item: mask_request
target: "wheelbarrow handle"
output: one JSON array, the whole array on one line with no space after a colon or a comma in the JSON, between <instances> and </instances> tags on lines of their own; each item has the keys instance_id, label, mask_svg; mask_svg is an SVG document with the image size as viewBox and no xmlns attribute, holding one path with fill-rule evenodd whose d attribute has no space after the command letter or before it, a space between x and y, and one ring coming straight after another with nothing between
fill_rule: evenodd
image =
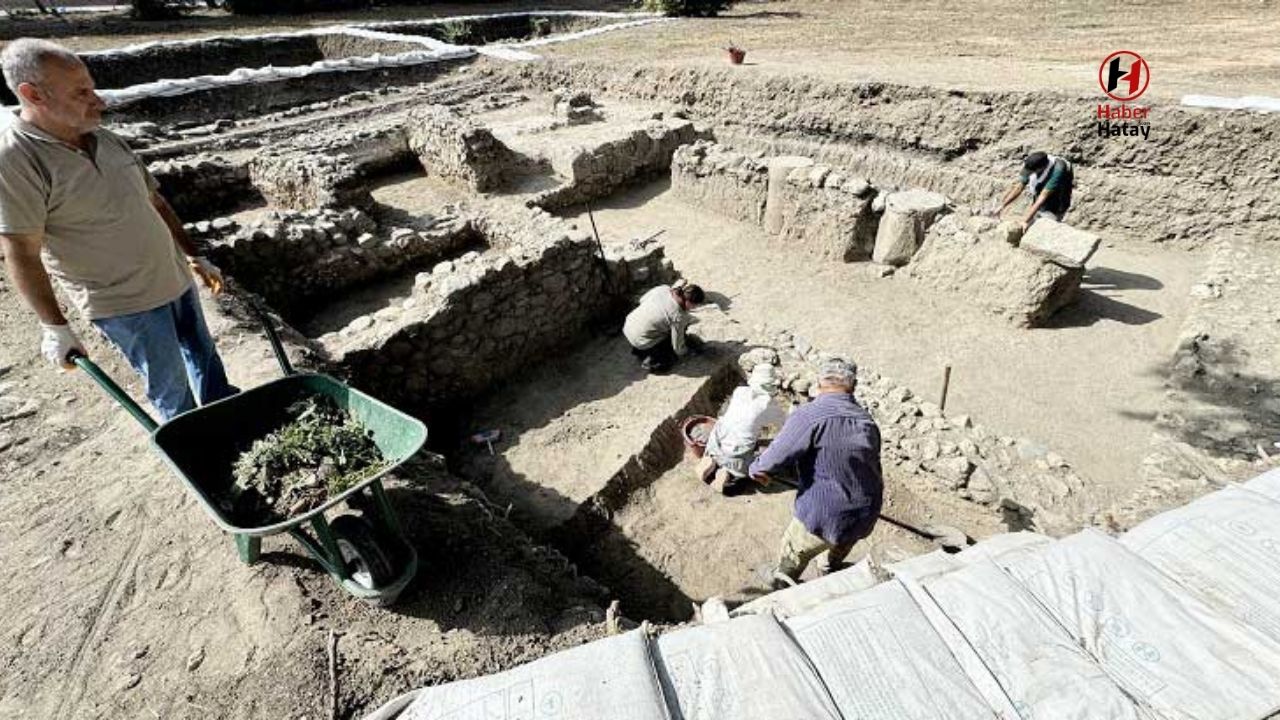
<instances>
[{"instance_id":1,"label":"wheelbarrow handle","mask_svg":"<svg viewBox=\"0 0 1280 720\"><path fill-rule=\"evenodd\" d=\"M250 299L247 304L251 311L262 325L266 333L272 349L284 375L291 376L295 373L272 322L256 301Z\"/></svg>"},{"instance_id":2,"label":"wheelbarrow handle","mask_svg":"<svg viewBox=\"0 0 1280 720\"><path fill-rule=\"evenodd\" d=\"M135 418L149 434L153 432L158 428L158 423L139 405L104 371L100 367L81 352L73 350L67 355L68 359L85 372L110 396Z\"/></svg>"}]
</instances>

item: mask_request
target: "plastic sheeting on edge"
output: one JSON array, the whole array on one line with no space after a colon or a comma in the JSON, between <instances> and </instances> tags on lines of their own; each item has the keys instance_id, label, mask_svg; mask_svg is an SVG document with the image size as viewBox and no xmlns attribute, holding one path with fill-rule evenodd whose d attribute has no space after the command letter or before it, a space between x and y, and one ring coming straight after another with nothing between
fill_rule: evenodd
<instances>
[{"instance_id":1,"label":"plastic sheeting on edge","mask_svg":"<svg viewBox=\"0 0 1280 720\"><path fill-rule=\"evenodd\" d=\"M522 666L497 674L424 689L398 720L544 720L671 720L656 672L647 638L641 629L624 634L603 639L552 655Z\"/></svg>"},{"instance_id":2,"label":"plastic sheeting on edge","mask_svg":"<svg viewBox=\"0 0 1280 720\"><path fill-rule=\"evenodd\" d=\"M659 662L670 694L675 697L682 720L843 720L826 688L801 649L771 615L752 615L720 623L672 632L658 638ZM598 720L614 717L601 714Z\"/></svg>"},{"instance_id":3,"label":"plastic sheeting on edge","mask_svg":"<svg viewBox=\"0 0 1280 720\"><path fill-rule=\"evenodd\" d=\"M1280 468L1276 468L1254 478L1244 484L1244 487L1249 490L1265 496L1273 500L1280 502Z\"/></svg>"},{"instance_id":4,"label":"plastic sheeting on edge","mask_svg":"<svg viewBox=\"0 0 1280 720\"><path fill-rule=\"evenodd\" d=\"M1004 703L1006 712L1000 714L990 708L903 585L893 580L873 588L829 602L815 611L790 619L785 623L822 678L843 717L861 720L975 720L998 717L1017 720L1012 707Z\"/></svg>"},{"instance_id":5,"label":"plastic sheeting on edge","mask_svg":"<svg viewBox=\"0 0 1280 720\"><path fill-rule=\"evenodd\" d=\"M792 617L812 609L825 602L871 588L879 582L872 571L869 562L865 559L853 566L786 589L772 592L735 608L730 615L734 617L755 614L770 613L780 618Z\"/></svg>"},{"instance_id":6,"label":"plastic sheeting on edge","mask_svg":"<svg viewBox=\"0 0 1280 720\"><path fill-rule=\"evenodd\" d=\"M1027 720L1148 720L1152 716L1142 712L1034 598L993 561L985 561L924 581L924 589L961 635L941 635L957 656L972 650L994 677L1021 717Z\"/></svg>"},{"instance_id":7,"label":"plastic sheeting on edge","mask_svg":"<svg viewBox=\"0 0 1280 720\"><path fill-rule=\"evenodd\" d=\"M1228 487L1181 508L1153 517L1125 534L1119 542L1170 576L1187 591L1224 613L1280 642L1280 504L1245 488Z\"/></svg>"},{"instance_id":8,"label":"plastic sheeting on edge","mask_svg":"<svg viewBox=\"0 0 1280 720\"><path fill-rule=\"evenodd\" d=\"M927 554L917 556L885 566L896 577L907 578L920 581L956 570L979 561L983 561L1013 553L1032 552L1052 542L1052 538L1032 532L1019 531L993 535L958 553L948 553L940 549Z\"/></svg>"},{"instance_id":9,"label":"plastic sheeting on edge","mask_svg":"<svg viewBox=\"0 0 1280 720\"><path fill-rule=\"evenodd\" d=\"M1004 568L1029 591L1125 692L1163 717L1203 720L1246 720L1266 718L1280 709L1280 644L1226 616L1186 592L1156 568L1112 538L1092 529L1053 543L1038 554L1019 557Z\"/></svg>"}]
</instances>

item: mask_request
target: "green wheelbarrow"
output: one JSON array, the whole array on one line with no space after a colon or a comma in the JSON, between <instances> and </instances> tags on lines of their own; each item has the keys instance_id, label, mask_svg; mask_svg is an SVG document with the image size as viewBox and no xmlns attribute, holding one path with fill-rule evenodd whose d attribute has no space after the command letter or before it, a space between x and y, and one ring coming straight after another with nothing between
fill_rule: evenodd
<instances>
[{"instance_id":1,"label":"green wheelbarrow","mask_svg":"<svg viewBox=\"0 0 1280 720\"><path fill-rule=\"evenodd\" d=\"M82 354L71 360L88 374L150 433L151 443L219 527L233 535L241 560L247 564L258 562L262 537L287 532L350 594L379 605L391 605L417 573L418 554L406 540L383 487L382 477L418 452L426 441L427 428L418 420L325 374L295 373L270 321L253 304L249 305L263 325L284 377L182 414L160 425L98 366ZM328 397L364 425L387 462L383 471L328 499L323 505L271 525L243 527L221 509L218 499L224 497L233 481L232 467L242 451L287 420L286 408L298 401L316 395ZM361 514L339 514L330 521L325 514L342 502Z\"/></svg>"}]
</instances>

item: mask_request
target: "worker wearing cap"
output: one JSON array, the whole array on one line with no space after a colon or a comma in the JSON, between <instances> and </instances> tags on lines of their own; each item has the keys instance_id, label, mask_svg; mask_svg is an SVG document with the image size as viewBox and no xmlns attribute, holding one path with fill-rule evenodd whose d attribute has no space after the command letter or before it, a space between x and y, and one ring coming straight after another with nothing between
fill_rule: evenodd
<instances>
[{"instance_id":1,"label":"worker wearing cap","mask_svg":"<svg viewBox=\"0 0 1280 720\"><path fill-rule=\"evenodd\" d=\"M725 411L717 420L708 439L704 455L697 467L697 474L702 483L710 482L713 488L724 494L732 492L748 476L749 466L755 455L756 446L765 426L780 426L786 417L785 411L776 399L778 385L775 367L768 363L758 363L752 369L746 385L736 388Z\"/></svg>"},{"instance_id":2,"label":"worker wearing cap","mask_svg":"<svg viewBox=\"0 0 1280 720\"><path fill-rule=\"evenodd\" d=\"M79 312L122 352L144 381L147 396L163 420L234 393L205 323L191 276L193 270L214 293L221 291L222 276L216 267L197 253L172 208L158 192L158 184L123 140L100 126L104 106L86 66L72 52L44 40L19 39L7 45L0 57L5 82L22 104L0 132L0 246L13 284L39 318L43 329L42 354L54 364L71 370L70 357L86 350L69 327L49 279L56 278Z\"/></svg>"},{"instance_id":3,"label":"worker wearing cap","mask_svg":"<svg viewBox=\"0 0 1280 720\"><path fill-rule=\"evenodd\" d=\"M1039 217L1047 217L1061 222L1070 207L1074 182L1073 170L1070 161L1038 151L1024 157L1023 170L1018 181L1011 185L995 215L1001 215L1025 189L1031 197L1032 203L1024 218L1022 225L1024 232Z\"/></svg>"},{"instance_id":4,"label":"worker wearing cap","mask_svg":"<svg viewBox=\"0 0 1280 720\"><path fill-rule=\"evenodd\" d=\"M868 536L875 527L883 499L879 429L867 411L854 400L857 365L839 358L825 361L819 369L816 399L792 412L777 438L750 466L750 476L762 483L769 483L771 475L793 471L799 476L793 518L784 533L774 576L774 587L782 587L796 582L812 559L827 551L826 571L837 569L858 541Z\"/></svg>"}]
</instances>

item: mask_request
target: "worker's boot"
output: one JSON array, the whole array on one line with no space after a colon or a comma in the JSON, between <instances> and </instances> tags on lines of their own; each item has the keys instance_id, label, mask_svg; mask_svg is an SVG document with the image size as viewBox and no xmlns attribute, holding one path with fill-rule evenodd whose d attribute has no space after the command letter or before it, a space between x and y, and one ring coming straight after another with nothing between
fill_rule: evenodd
<instances>
[{"instance_id":1,"label":"worker's boot","mask_svg":"<svg viewBox=\"0 0 1280 720\"><path fill-rule=\"evenodd\" d=\"M710 482L714 473L716 472L717 466L715 462L711 457L704 455L696 465L695 474L697 478L701 483L706 484Z\"/></svg>"}]
</instances>

